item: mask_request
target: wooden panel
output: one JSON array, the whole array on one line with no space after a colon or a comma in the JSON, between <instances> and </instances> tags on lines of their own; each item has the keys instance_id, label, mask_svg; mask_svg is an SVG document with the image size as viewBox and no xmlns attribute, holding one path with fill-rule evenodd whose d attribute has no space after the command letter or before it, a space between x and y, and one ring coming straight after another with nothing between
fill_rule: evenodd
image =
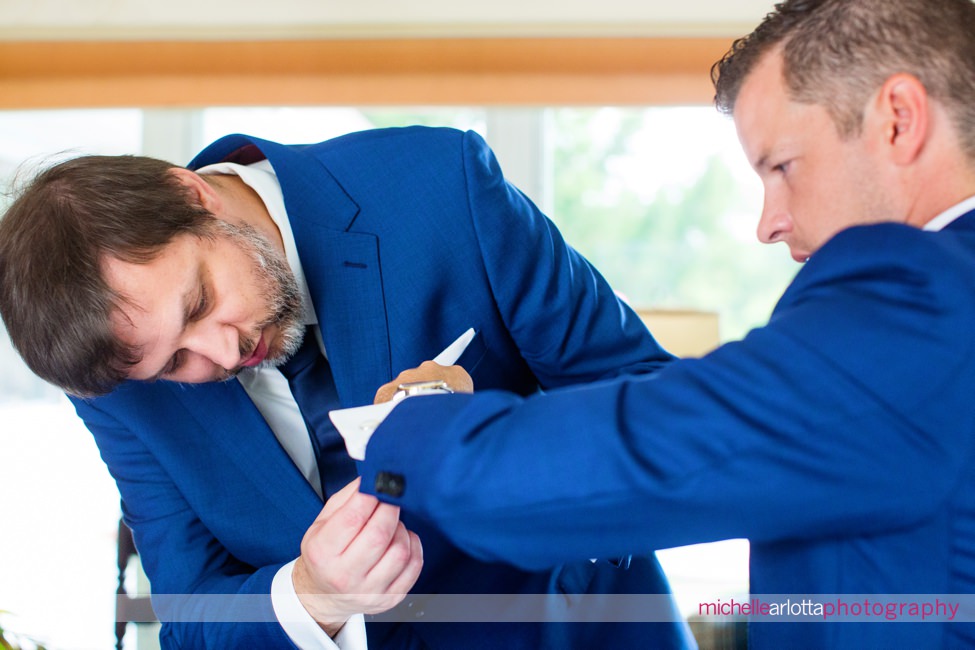
<instances>
[{"instance_id":1,"label":"wooden panel","mask_svg":"<svg viewBox=\"0 0 975 650\"><path fill-rule=\"evenodd\" d=\"M724 39L612 38L573 38L510 39L343 40L320 41L92 42L0 42L0 108L151 106L362 104L611 105L710 103L713 93L709 77L710 65L722 55L729 43Z\"/></svg>"},{"instance_id":2,"label":"wooden panel","mask_svg":"<svg viewBox=\"0 0 975 650\"><path fill-rule=\"evenodd\" d=\"M688 310L648 310L636 310L659 343L670 352L680 357L699 357L711 351L720 344L718 313Z\"/></svg>"}]
</instances>

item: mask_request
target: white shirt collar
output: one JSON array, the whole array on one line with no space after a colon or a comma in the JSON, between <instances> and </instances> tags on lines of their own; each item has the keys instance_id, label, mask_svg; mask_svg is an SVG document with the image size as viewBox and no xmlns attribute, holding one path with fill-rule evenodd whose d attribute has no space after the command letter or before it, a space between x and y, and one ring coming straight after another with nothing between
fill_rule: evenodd
<instances>
[{"instance_id":1,"label":"white shirt collar","mask_svg":"<svg viewBox=\"0 0 975 650\"><path fill-rule=\"evenodd\" d=\"M953 206L936 217L924 225L923 230L930 231L939 231L963 215L975 209L975 195Z\"/></svg>"},{"instance_id":2,"label":"white shirt collar","mask_svg":"<svg viewBox=\"0 0 975 650\"><path fill-rule=\"evenodd\" d=\"M225 162L209 165L197 170L198 174L232 174L237 176L257 193L264 203L282 238L288 263L293 272L301 294L304 307L303 321L304 325L313 325L318 323L298 254L293 232L287 214L280 184L270 163L266 159L246 166L234 163Z\"/></svg>"}]
</instances>

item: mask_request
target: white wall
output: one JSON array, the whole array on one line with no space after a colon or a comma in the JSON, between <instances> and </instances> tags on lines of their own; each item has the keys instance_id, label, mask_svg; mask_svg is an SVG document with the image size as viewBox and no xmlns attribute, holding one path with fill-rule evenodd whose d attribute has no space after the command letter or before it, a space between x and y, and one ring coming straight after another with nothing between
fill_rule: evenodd
<instances>
[{"instance_id":1,"label":"white wall","mask_svg":"<svg viewBox=\"0 0 975 650\"><path fill-rule=\"evenodd\" d=\"M681 2L658 0L493 0L489 2L465 0L191 0L6 0L0 4L0 40L63 38L272 38L426 36L618 35L622 36L673 35L734 36L746 33L772 8L773 0L685 0Z\"/></svg>"}]
</instances>

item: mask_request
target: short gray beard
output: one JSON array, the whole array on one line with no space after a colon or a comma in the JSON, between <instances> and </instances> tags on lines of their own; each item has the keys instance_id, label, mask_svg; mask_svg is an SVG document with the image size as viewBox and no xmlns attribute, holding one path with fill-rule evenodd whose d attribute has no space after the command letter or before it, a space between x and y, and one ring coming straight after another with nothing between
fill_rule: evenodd
<instances>
[{"instance_id":1,"label":"short gray beard","mask_svg":"<svg viewBox=\"0 0 975 650\"><path fill-rule=\"evenodd\" d=\"M225 236L246 252L254 263L253 271L258 278L262 291L261 297L267 302L269 315L258 327L258 332L272 325L277 325L280 331L281 351L273 358L266 359L257 367L270 368L282 365L295 353L302 343L306 328L302 321L304 307L301 293L294 275L284 255L277 251L266 237L249 224L232 224L218 218L215 223L215 234ZM242 354L249 352L242 349Z\"/></svg>"}]
</instances>

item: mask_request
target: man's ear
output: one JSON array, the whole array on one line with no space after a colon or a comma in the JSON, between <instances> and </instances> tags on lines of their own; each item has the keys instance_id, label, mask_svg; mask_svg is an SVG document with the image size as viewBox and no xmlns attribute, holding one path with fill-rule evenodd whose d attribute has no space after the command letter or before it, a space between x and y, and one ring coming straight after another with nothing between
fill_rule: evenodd
<instances>
[{"instance_id":1,"label":"man's ear","mask_svg":"<svg viewBox=\"0 0 975 650\"><path fill-rule=\"evenodd\" d=\"M205 180L198 174L188 169L178 167L170 168L170 173L174 175L178 182L190 191L190 195L199 205L213 214L217 213L221 203L220 195L214 190L212 185Z\"/></svg>"},{"instance_id":2,"label":"man's ear","mask_svg":"<svg viewBox=\"0 0 975 650\"><path fill-rule=\"evenodd\" d=\"M896 164L904 165L912 163L919 155L929 135L930 104L926 88L915 76L903 72L890 77L883 85L877 98L877 106L883 123L884 143Z\"/></svg>"}]
</instances>

